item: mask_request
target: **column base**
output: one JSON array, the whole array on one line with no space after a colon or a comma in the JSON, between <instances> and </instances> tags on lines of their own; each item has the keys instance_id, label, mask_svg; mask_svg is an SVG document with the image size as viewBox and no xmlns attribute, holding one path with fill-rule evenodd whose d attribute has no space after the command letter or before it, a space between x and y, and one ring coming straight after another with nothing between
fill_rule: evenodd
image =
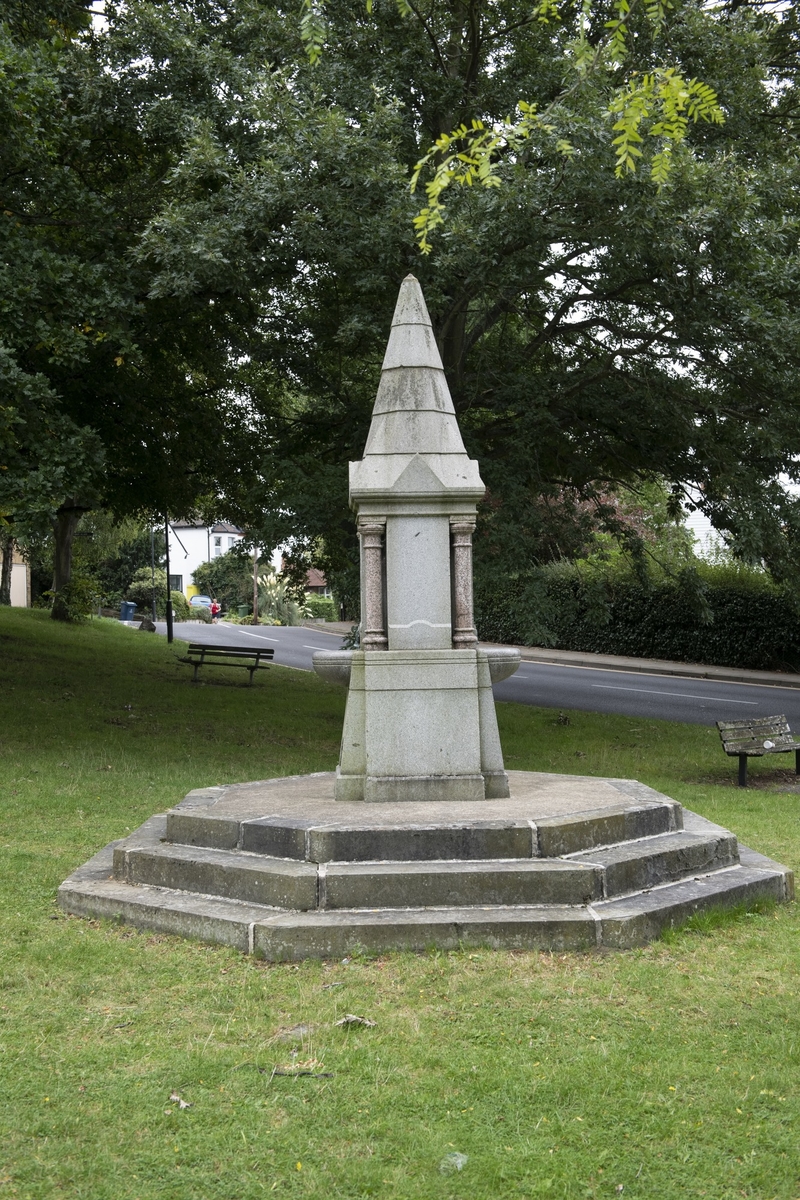
<instances>
[{"instance_id":1,"label":"column base","mask_svg":"<svg viewBox=\"0 0 800 1200\"><path fill-rule=\"evenodd\" d=\"M505 771L492 771L483 773L485 792L485 799L502 799L510 797L509 781Z\"/></svg>"},{"instance_id":2,"label":"column base","mask_svg":"<svg viewBox=\"0 0 800 1200\"><path fill-rule=\"evenodd\" d=\"M450 776L369 776L345 775L337 774L335 789L335 801L351 802L384 803L410 802L421 803L482 801L488 797L484 778L481 774ZM507 780L505 790L491 793L497 796L509 796Z\"/></svg>"}]
</instances>

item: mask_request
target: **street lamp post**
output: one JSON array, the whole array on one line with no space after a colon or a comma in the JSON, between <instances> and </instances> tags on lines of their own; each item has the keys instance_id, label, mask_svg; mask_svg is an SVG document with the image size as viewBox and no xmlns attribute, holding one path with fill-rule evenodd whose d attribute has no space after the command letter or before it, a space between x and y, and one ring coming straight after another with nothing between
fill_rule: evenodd
<instances>
[{"instance_id":1,"label":"street lamp post","mask_svg":"<svg viewBox=\"0 0 800 1200\"><path fill-rule=\"evenodd\" d=\"M156 600L155 567L154 534L154 528L151 523L150 530L151 554L151 600L152 618L154 625L157 619Z\"/></svg>"},{"instance_id":2,"label":"street lamp post","mask_svg":"<svg viewBox=\"0 0 800 1200\"><path fill-rule=\"evenodd\" d=\"M166 563L167 587L166 612L167 636L168 643L172 643L173 639L173 610L171 598L170 580L169 539L169 519L165 516Z\"/></svg>"}]
</instances>

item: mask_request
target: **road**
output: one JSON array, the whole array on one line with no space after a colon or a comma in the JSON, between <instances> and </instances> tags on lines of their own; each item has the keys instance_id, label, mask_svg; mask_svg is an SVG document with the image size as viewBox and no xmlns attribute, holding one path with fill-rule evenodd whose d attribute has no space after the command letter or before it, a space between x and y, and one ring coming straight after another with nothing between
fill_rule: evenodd
<instances>
[{"instance_id":1,"label":"road","mask_svg":"<svg viewBox=\"0 0 800 1200\"><path fill-rule=\"evenodd\" d=\"M800 729L800 689L643 674L602 669L523 662L515 675L494 687L495 699L558 709L571 709L677 721L711 726L718 720L731 720L784 713L791 727ZM313 652L319 649L338 649L341 645L341 634L302 627L255 627L224 625L175 625L175 638L221 645L263 644L274 647L276 664L310 671ZM158 623L158 632L166 633L165 623Z\"/></svg>"}]
</instances>

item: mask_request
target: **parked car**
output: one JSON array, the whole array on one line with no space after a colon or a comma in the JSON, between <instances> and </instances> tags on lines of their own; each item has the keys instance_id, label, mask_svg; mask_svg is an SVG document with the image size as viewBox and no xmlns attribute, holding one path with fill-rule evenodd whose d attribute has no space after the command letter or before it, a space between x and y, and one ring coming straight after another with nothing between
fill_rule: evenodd
<instances>
[{"instance_id":1,"label":"parked car","mask_svg":"<svg viewBox=\"0 0 800 1200\"><path fill-rule=\"evenodd\" d=\"M203 595L195 595L190 598L189 603L190 607L206 607L210 609L212 601L210 597Z\"/></svg>"}]
</instances>

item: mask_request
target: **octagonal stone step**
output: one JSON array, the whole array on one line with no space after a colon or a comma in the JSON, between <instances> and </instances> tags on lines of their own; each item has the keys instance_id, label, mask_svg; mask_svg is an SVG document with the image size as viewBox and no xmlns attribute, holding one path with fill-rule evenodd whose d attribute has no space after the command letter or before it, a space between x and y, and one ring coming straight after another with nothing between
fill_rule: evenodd
<instances>
[{"instance_id":1,"label":"octagonal stone step","mask_svg":"<svg viewBox=\"0 0 800 1200\"><path fill-rule=\"evenodd\" d=\"M637 782L510 771L512 794L509 800L480 803L404 803L395 805L334 802L332 774L198 790L167 814L166 837L169 842L221 850L238 850L307 862L471 860L554 857L680 829L683 810L678 803Z\"/></svg>"},{"instance_id":2,"label":"octagonal stone step","mask_svg":"<svg viewBox=\"0 0 800 1200\"><path fill-rule=\"evenodd\" d=\"M729 833L711 825L712 833L678 831L567 858L532 858L452 861L374 862L316 864L243 852L174 845L163 840L163 822L151 822L114 848L113 873L119 881L203 894L298 911L321 909L356 909L488 905L568 905L577 906L729 866L736 861L736 839Z\"/></svg>"},{"instance_id":3,"label":"octagonal stone step","mask_svg":"<svg viewBox=\"0 0 800 1200\"><path fill-rule=\"evenodd\" d=\"M499 906L291 912L224 898L123 882L112 877L113 853L118 844L112 843L73 873L59 888L58 901L61 909L76 915L113 919L138 928L229 945L272 960L299 960L310 957L338 957L361 950L380 954L392 950L457 949L470 946L509 949L587 950L597 946L624 948L643 944L703 909L766 899L779 902L794 899L793 872L740 845L740 864L697 878L663 885L643 893L601 901L583 907L553 906Z\"/></svg>"},{"instance_id":4,"label":"octagonal stone step","mask_svg":"<svg viewBox=\"0 0 800 1200\"><path fill-rule=\"evenodd\" d=\"M140 927L229 944L276 959L334 955L362 947L376 951L483 945L502 947L563 949L639 945L696 910L769 896L779 901L793 897L792 871L739 846L731 834L635 781L511 772L515 795L509 800L480 804L334 805L331 774L207 789L192 793L170 814L152 818L127 839L109 846L66 880L59 891L59 904L70 913L112 917ZM283 837L282 854L267 854L263 837ZM185 843L167 841L169 830L188 836ZM259 850L240 848L251 831ZM390 856L412 847L404 862ZM190 845L195 834L213 845ZM350 862L330 857L350 851Z\"/></svg>"},{"instance_id":5,"label":"octagonal stone step","mask_svg":"<svg viewBox=\"0 0 800 1200\"><path fill-rule=\"evenodd\" d=\"M604 897L610 897L635 892L694 875L704 874L733 865L738 862L737 838L727 830L709 833L681 831L603 848L570 856L568 861L594 866L602 873Z\"/></svg>"},{"instance_id":6,"label":"octagonal stone step","mask_svg":"<svg viewBox=\"0 0 800 1200\"><path fill-rule=\"evenodd\" d=\"M113 856L113 874L116 879L134 885L146 885L214 896L273 907L298 910L315 909L318 905L318 875L316 867L309 864L227 852L157 843L137 844L135 836L115 848Z\"/></svg>"}]
</instances>

